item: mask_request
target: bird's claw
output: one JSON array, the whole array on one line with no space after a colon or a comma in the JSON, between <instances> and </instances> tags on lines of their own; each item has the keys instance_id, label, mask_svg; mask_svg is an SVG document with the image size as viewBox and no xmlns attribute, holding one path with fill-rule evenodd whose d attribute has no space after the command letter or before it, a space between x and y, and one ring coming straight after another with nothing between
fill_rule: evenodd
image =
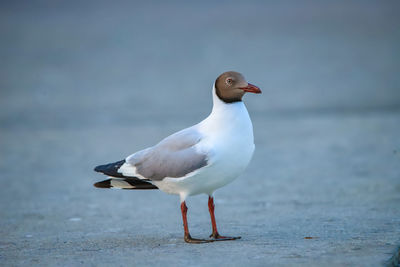
<instances>
[{"instance_id":1,"label":"bird's claw","mask_svg":"<svg viewBox=\"0 0 400 267\"><path fill-rule=\"evenodd\" d=\"M232 237L224 236L219 235L219 233L213 233L208 237L212 238L213 241L226 241L239 239L241 238L240 236L236 237Z\"/></svg>"},{"instance_id":2,"label":"bird's claw","mask_svg":"<svg viewBox=\"0 0 400 267\"><path fill-rule=\"evenodd\" d=\"M214 242L216 240L212 239L199 239L193 238L189 235L185 235L184 238L185 242L187 243L198 244Z\"/></svg>"}]
</instances>

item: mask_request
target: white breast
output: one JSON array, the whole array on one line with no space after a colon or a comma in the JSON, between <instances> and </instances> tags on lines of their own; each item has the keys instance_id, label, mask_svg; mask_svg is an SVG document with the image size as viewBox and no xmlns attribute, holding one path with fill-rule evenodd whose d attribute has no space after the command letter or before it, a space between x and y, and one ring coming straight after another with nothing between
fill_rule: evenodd
<instances>
[{"instance_id":1,"label":"white breast","mask_svg":"<svg viewBox=\"0 0 400 267\"><path fill-rule=\"evenodd\" d=\"M219 103L214 100L214 107L212 112L208 118L198 125L200 130L206 137L204 141L206 149L210 149L214 152L210 158L211 165L210 168L214 173L211 178L218 183L219 187L224 185L230 182L242 173L249 163L253 154L255 146L254 147L253 127L247 110L243 102L239 102L227 104L218 99Z\"/></svg>"}]
</instances>

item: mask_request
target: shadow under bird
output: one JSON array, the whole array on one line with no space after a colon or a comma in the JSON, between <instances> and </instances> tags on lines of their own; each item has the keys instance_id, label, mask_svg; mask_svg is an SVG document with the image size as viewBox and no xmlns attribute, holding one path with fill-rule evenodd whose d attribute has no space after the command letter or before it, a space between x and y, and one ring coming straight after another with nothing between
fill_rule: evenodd
<instances>
[{"instance_id":1,"label":"shadow under bird","mask_svg":"<svg viewBox=\"0 0 400 267\"><path fill-rule=\"evenodd\" d=\"M109 179L93 184L97 187L102 188L137 189L158 189L170 194L176 194L180 196L182 214L184 229L184 240L189 243L201 243L239 239L241 237L229 237L220 235L217 229L214 213L214 206L213 191L231 182L245 170L251 159L255 148L252 123L242 98L246 92L258 94L262 92L258 87L247 82L242 74L232 71L221 74L215 81L212 92L213 98L213 106L211 114L200 123L170 135L154 146L137 152L120 161L98 166L94 170L109 176ZM188 229L186 197L203 193L208 195L208 206L211 218L212 232L209 239L200 239L192 238Z\"/></svg>"}]
</instances>

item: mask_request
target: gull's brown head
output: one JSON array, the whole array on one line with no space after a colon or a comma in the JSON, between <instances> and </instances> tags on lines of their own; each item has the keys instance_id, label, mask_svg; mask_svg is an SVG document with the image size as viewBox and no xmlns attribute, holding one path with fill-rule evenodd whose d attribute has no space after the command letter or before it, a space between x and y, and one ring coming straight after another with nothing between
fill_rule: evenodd
<instances>
[{"instance_id":1,"label":"gull's brown head","mask_svg":"<svg viewBox=\"0 0 400 267\"><path fill-rule=\"evenodd\" d=\"M229 71L222 74L216 79L215 83L215 87L216 93L219 98L226 103L230 103L242 101L243 95L247 92L259 94L262 91L256 86L247 82L243 75L237 72L233 71Z\"/></svg>"}]
</instances>

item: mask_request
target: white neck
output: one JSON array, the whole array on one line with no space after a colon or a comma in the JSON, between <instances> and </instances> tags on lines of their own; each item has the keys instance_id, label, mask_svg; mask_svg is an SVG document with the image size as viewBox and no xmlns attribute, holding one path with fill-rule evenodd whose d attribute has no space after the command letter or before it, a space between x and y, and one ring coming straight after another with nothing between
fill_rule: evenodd
<instances>
[{"instance_id":1,"label":"white neck","mask_svg":"<svg viewBox=\"0 0 400 267\"><path fill-rule=\"evenodd\" d=\"M216 129L217 128L231 128L235 126L240 127L249 127L252 129L251 121L246 108L245 104L241 101L236 102L232 103L226 103L219 98L216 93L215 84L212 91L213 99L213 107L211 112L209 116L199 124L203 127Z\"/></svg>"},{"instance_id":2,"label":"white neck","mask_svg":"<svg viewBox=\"0 0 400 267\"><path fill-rule=\"evenodd\" d=\"M210 115L218 113L222 113L226 110L236 109L238 105L239 106L243 106L245 110L246 109L244 103L241 101L231 103L227 103L221 100L216 93L216 91L215 84L214 84L212 92L213 100L213 106L212 111Z\"/></svg>"}]
</instances>

